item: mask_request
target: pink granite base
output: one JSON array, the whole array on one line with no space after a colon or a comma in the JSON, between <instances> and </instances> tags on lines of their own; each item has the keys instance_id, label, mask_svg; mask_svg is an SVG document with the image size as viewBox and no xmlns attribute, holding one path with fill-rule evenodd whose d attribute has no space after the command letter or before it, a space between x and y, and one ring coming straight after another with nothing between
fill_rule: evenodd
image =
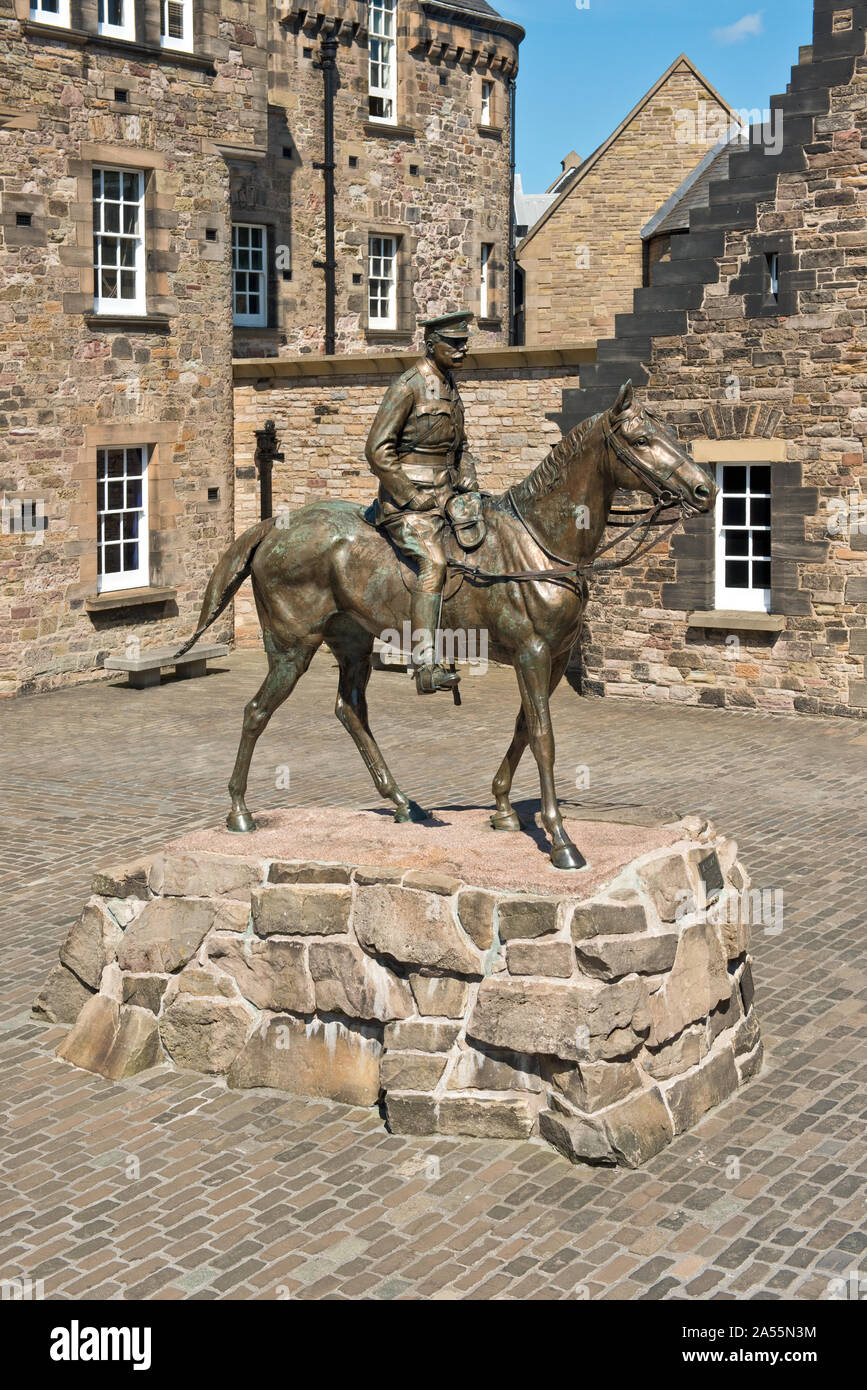
<instances>
[{"instance_id":1,"label":"pink granite base","mask_svg":"<svg viewBox=\"0 0 867 1390\"><path fill-rule=\"evenodd\" d=\"M167 850L197 850L284 860L313 860L372 866L437 869L482 888L517 889L587 898L635 858L674 843L683 832L675 825L624 824L615 820L565 820L566 828L588 863L583 871L558 871L549 862L547 838L538 826L513 833L492 830L487 809L434 810L429 822L396 824L390 810L361 811L343 807L316 807L263 812L256 816L256 832L238 835L222 828L197 831L171 843Z\"/></svg>"}]
</instances>

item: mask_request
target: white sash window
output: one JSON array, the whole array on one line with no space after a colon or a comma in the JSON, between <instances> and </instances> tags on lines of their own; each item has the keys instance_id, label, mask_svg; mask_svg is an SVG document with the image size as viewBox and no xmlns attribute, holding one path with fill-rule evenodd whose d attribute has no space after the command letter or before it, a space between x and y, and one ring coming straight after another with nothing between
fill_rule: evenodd
<instances>
[{"instance_id":1,"label":"white sash window","mask_svg":"<svg viewBox=\"0 0 867 1390\"><path fill-rule=\"evenodd\" d=\"M490 316L490 266L493 250L493 244L483 243L481 247L480 268L480 298L479 317L484 320Z\"/></svg>"},{"instance_id":2,"label":"white sash window","mask_svg":"<svg viewBox=\"0 0 867 1390\"><path fill-rule=\"evenodd\" d=\"M481 84L481 112L480 123L484 126L490 126L492 122L493 81L484 79Z\"/></svg>"},{"instance_id":3,"label":"white sash window","mask_svg":"<svg viewBox=\"0 0 867 1390\"><path fill-rule=\"evenodd\" d=\"M374 235L369 237L369 260L368 283L369 311L368 316L370 328L392 330L397 328L396 288L397 260L397 241L395 237Z\"/></svg>"},{"instance_id":4,"label":"white sash window","mask_svg":"<svg viewBox=\"0 0 867 1390\"><path fill-rule=\"evenodd\" d=\"M97 313L146 314L146 288L144 234L144 174L137 170L94 168L93 173L94 288L94 308Z\"/></svg>"},{"instance_id":5,"label":"white sash window","mask_svg":"<svg viewBox=\"0 0 867 1390\"><path fill-rule=\"evenodd\" d=\"M58 27L70 27L70 0L31 0L30 9L30 17L32 21L51 25Z\"/></svg>"},{"instance_id":6,"label":"white sash window","mask_svg":"<svg viewBox=\"0 0 867 1390\"><path fill-rule=\"evenodd\" d=\"M98 0L98 30L100 34L130 41L135 40L135 9L134 0Z\"/></svg>"},{"instance_id":7,"label":"white sash window","mask_svg":"<svg viewBox=\"0 0 867 1390\"><path fill-rule=\"evenodd\" d=\"M372 121L394 122L396 117L397 74L396 33L396 20L397 0L370 0L368 7L369 75L369 114Z\"/></svg>"},{"instance_id":8,"label":"white sash window","mask_svg":"<svg viewBox=\"0 0 867 1390\"><path fill-rule=\"evenodd\" d=\"M149 450L144 446L101 448L97 450L98 591L142 587L149 583L147 471Z\"/></svg>"},{"instance_id":9,"label":"white sash window","mask_svg":"<svg viewBox=\"0 0 867 1390\"><path fill-rule=\"evenodd\" d=\"M193 50L193 9L192 0L160 0L161 27L160 42L164 48L190 52Z\"/></svg>"},{"instance_id":10,"label":"white sash window","mask_svg":"<svg viewBox=\"0 0 867 1390\"><path fill-rule=\"evenodd\" d=\"M718 496L716 506L716 549L715 602L718 609L742 611L770 611L771 589L771 482L770 465L766 463L719 463L717 467Z\"/></svg>"},{"instance_id":11,"label":"white sash window","mask_svg":"<svg viewBox=\"0 0 867 1390\"><path fill-rule=\"evenodd\" d=\"M234 224L233 229L233 284L234 324L240 326L267 326L267 274L266 267L267 231L264 226L252 224Z\"/></svg>"}]
</instances>

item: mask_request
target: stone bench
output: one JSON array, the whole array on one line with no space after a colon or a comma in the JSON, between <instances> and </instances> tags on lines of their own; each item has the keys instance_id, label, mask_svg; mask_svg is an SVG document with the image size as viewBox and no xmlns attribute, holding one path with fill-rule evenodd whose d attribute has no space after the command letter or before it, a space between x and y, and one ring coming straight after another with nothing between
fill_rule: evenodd
<instances>
[{"instance_id":1,"label":"stone bench","mask_svg":"<svg viewBox=\"0 0 867 1390\"><path fill-rule=\"evenodd\" d=\"M123 671L129 673L129 683L132 688L141 689L160 683L162 669L174 667L179 678L191 678L206 675L208 659L226 656L229 649L227 644L221 643L199 644L181 658L176 655L177 647L166 647L146 650L136 656L116 655L106 657L102 667L108 671Z\"/></svg>"}]
</instances>

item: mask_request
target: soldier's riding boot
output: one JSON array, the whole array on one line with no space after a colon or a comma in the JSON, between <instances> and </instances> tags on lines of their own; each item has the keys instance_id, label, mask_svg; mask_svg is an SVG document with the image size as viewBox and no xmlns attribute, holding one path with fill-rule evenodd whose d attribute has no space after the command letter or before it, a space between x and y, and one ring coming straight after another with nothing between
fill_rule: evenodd
<instances>
[{"instance_id":1,"label":"soldier's riding boot","mask_svg":"<svg viewBox=\"0 0 867 1390\"><path fill-rule=\"evenodd\" d=\"M413 643L417 642L415 635L420 629L425 635L414 649L416 687L419 694L432 693L439 691L452 691L458 686L460 678L458 674L435 660L435 638L442 605L442 594L423 592L415 592L412 597L412 614Z\"/></svg>"}]
</instances>

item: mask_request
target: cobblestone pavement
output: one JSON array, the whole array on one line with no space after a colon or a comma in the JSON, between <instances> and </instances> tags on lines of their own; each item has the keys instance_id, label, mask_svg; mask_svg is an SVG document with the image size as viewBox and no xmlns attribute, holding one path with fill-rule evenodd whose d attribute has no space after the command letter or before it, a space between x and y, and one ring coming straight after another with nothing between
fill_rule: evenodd
<instances>
[{"instance_id":1,"label":"cobblestone pavement","mask_svg":"<svg viewBox=\"0 0 867 1390\"><path fill-rule=\"evenodd\" d=\"M865 724L628 702L580 700L565 683L553 701L563 799L709 812L736 839L758 886L784 892L784 924L780 934L753 929L757 999L768 1058L761 1077L639 1171L575 1168L541 1143L391 1137L375 1112L261 1092L233 1093L207 1079L156 1072L141 1080L111 1084L53 1059L61 1031L30 1022L28 1008L88 890L92 867L140 854L170 836L221 818L242 708L264 668L260 653L241 651L203 680L170 682L143 692L101 683L0 704L0 757L5 815L2 1050L2 1190L0 1276L42 1279L46 1298L713 1298L825 1298L832 1279L865 1269L862 1129L865 1015L858 953L863 929ZM376 673L371 688L374 728L407 793L429 804L487 805L490 779L509 736L517 702L510 671L464 680L465 705L417 700L404 676ZM254 765L249 804L378 804L356 751L332 715L334 662L323 654L263 736ZM516 783L519 798L536 795L535 769L528 757ZM580 764L591 772L588 792L572 791ZM457 735L470 739L471 756L458 757Z\"/></svg>"}]
</instances>

